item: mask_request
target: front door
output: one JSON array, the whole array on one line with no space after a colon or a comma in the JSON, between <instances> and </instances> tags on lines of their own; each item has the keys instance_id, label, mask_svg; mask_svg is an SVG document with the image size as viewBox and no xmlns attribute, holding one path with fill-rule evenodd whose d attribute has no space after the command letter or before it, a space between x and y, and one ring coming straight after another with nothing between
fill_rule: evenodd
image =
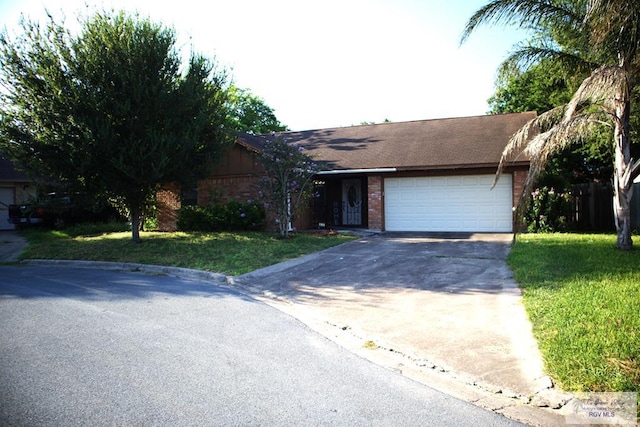
<instances>
[{"instance_id":1,"label":"front door","mask_svg":"<svg viewBox=\"0 0 640 427\"><path fill-rule=\"evenodd\" d=\"M350 179L348 180L343 180L342 185L342 225L349 226L358 226L362 225L362 184L360 179Z\"/></svg>"}]
</instances>

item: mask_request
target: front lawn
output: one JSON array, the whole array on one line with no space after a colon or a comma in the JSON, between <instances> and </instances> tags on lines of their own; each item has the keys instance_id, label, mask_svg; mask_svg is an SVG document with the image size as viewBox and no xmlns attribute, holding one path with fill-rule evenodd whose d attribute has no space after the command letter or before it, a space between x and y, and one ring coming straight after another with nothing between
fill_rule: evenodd
<instances>
[{"instance_id":1,"label":"front lawn","mask_svg":"<svg viewBox=\"0 0 640 427\"><path fill-rule=\"evenodd\" d=\"M543 356L548 374L566 391L621 391L640 392L640 249L624 252L615 248L616 237L612 235L546 234L523 234L518 237L507 261L524 293L523 301L533 325L533 330Z\"/></svg>"},{"instance_id":2,"label":"front lawn","mask_svg":"<svg viewBox=\"0 0 640 427\"><path fill-rule=\"evenodd\" d=\"M230 275L239 275L266 266L331 247L354 239L355 236L341 234L329 235L299 233L286 240L277 238L274 234L255 232L226 232L206 233L202 232L184 233L141 232L142 244L134 244L131 240L131 231L116 231L104 232L100 229L78 226L60 231L48 230L24 230L23 235L29 240L29 245L20 259L54 259L116 261L182 267L218 272Z\"/></svg>"}]
</instances>

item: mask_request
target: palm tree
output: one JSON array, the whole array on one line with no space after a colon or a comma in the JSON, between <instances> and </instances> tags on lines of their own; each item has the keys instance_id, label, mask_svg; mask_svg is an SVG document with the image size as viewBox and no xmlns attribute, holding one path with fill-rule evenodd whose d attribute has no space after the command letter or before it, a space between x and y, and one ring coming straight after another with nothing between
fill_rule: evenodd
<instances>
[{"instance_id":1,"label":"palm tree","mask_svg":"<svg viewBox=\"0 0 640 427\"><path fill-rule=\"evenodd\" d=\"M502 24L515 25L531 30L538 36L525 45L520 45L504 63L502 67L515 66L526 67L543 58L552 58L577 73L584 71L585 67L591 71L567 104L542 113L513 135L503 153L498 170L498 176L504 165L516 155L522 152L531 158L531 166L523 195L531 191L537 177L544 168L550 156L589 134L603 125L613 128L614 159L613 200L617 232L617 247L626 250L632 249L630 204L634 178L640 174L640 162L634 162L631 156L630 124L631 96L640 77L638 53L640 42L640 1L630 0L494 0L477 11L467 22L462 38L463 43L478 26Z\"/></svg>"}]
</instances>

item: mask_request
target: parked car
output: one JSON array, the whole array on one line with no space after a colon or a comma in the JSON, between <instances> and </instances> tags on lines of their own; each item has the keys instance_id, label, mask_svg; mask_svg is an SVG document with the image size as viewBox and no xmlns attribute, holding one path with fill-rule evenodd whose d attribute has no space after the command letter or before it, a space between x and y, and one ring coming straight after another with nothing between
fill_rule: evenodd
<instances>
[{"instance_id":1,"label":"parked car","mask_svg":"<svg viewBox=\"0 0 640 427\"><path fill-rule=\"evenodd\" d=\"M33 204L23 204L21 205L13 204L8 206L9 222L15 225L21 226L41 224L44 222L44 208Z\"/></svg>"},{"instance_id":2,"label":"parked car","mask_svg":"<svg viewBox=\"0 0 640 427\"><path fill-rule=\"evenodd\" d=\"M81 195L72 195L53 193L49 193L46 197L32 202L18 205L9 205L8 209L9 217L8 222L21 226L44 225L53 228L62 228L67 225L86 222L106 222L122 219L117 210L105 201L99 200Z\"/></svg>"}]
</instances>

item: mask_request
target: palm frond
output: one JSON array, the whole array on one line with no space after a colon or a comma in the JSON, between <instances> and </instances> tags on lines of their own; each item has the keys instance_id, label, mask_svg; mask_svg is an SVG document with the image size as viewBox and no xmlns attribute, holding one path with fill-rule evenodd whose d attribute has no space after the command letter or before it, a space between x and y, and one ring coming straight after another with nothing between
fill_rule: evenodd
<instances>
[{"instance_id":1,"label":"palm frond","mask_svg":"<svg viewBox=\"0 0 640 427\"><path fill-rule=\"evenodd\" d=\"M635 0L588 0L586 19L589 24L591 38L593 42L617 53L619 57L617 59L620 65L627 65L634 62L637 56L640 43L640 4Z\"/></svg>"},{"instance_id":2,"label":"palm frond","mask_svg":"<svg viewBox=\"0 0 640 427\"><path fill-rule=\"evenodd\" d=\"M497 183L507 163L515 161L520 155L525 154L525 151L529 145L539 146L544 145L548 132L554 125L560 121L563 115L565 106L561 106L541 114L528 122L512 136L503 151L501 157L497 170L493 186Z\"/></svg>"},{"instance_id":3,"label":"palm frond","mask_svg":"<svg viewBox=\"0 0 640 427\"><path fill-rule=\"evenodd\" d=\"M529 171L524 183L523 190L518 202L518 212L521 213L527 208L528 196L532 191L538 178L552 156L591 134L595 126L603 125L602 112L598 111L587 111L579 114L567 115L567 105L558 107L542 114L530 121L512 136L509 142L503 151L494 181L495 185L507 164L521 156L527 157L530 161Z\"/></svg>"},{"instance_id":4,"label":"palm frond","mask_svg":"<svg viewBox=\"0 0 640 427\"><path fill-rule=\"evenodd\" d=\"M514 68L521 70L527 69L532 65L539 63L545 60L550 60L560 65L567 70L571 70L571 73L588 73L597 68L598 64L587 60L582 56L575 53L564 50L556 46L551 46L545 43L538 45L529 43L525 44L516 45L515 50L509 54L500 67L506 67L507 69Z\"/></svg>"},{"instance_id":5,"label":"palm frond","mask_svg":"<svg viewBox=\"0 0 640 427\"><path fill-rule=\"evenodd\" d=\"M629 76L626 70L618 66L602 66L594 71L589 77L585 79L568 104L566 113L567 119L581 110L583 106L599 106L609 113L613 113L615 108L615 102L623 100L619 97L624 97L628 100L630 88Z\"/></svg>"},{"instance_id":6,"label":"palm frond","mask_svg":"<svg viewBox=\"0 0 640 427\"><path fill-rule=\"evenodd\" d=\"M577 15L569 8L554 0L494 0L475 12L466 24L461 37L460 44L463 44L478 27L482 25L513 25L523 28L529 28L538 26L542 23L552 20L564 20L568 22L580 22L583 18Z\"/></svg>"}]
</instances>

